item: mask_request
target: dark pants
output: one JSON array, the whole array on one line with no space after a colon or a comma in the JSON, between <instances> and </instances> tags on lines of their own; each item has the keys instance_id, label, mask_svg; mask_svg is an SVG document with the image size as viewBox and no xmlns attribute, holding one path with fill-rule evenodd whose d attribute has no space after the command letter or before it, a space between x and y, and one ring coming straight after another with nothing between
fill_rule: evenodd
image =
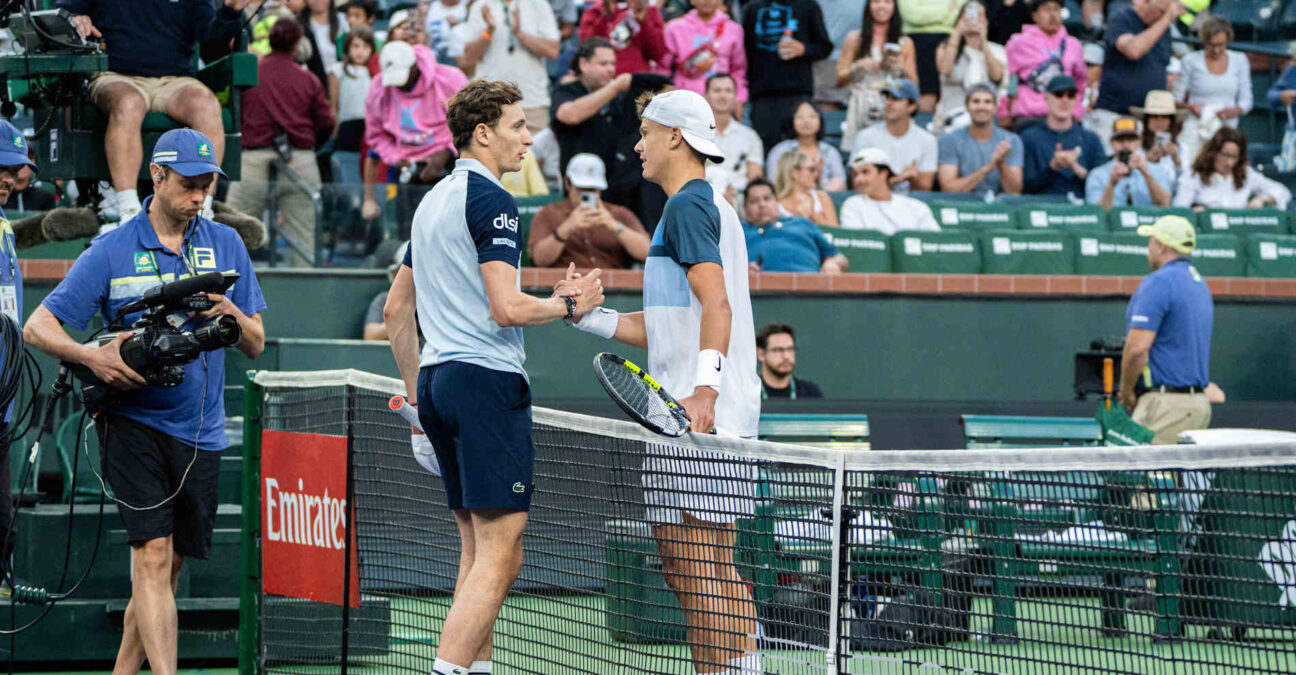
<instances>
[{"instance_id":1,"label":"dark pants","mask_svg":"<svg viewBox=\"0 0 1296 675\"><path fill-rule=\"evenodd\" d=\"M915 53L924 56L917 58L917 66L918 86L921 94L940 95L940 74L934 57L937 47L949 37L949 33L915 33L909 35L914 44Z\"/></svg>"},{"instance_id":2,"label":"dark pants","mask_svg":"<svg viewBox=\"0 0 1296 675\"><path fill-rule=\"evenodd\" d=\"M793 114L796 105L803 101L811 99L812 92L805 93L764 95L752 98L750 102L752 127L760 137L766 152L783 139L784 122Z\"/></svg>"}]
</instances>

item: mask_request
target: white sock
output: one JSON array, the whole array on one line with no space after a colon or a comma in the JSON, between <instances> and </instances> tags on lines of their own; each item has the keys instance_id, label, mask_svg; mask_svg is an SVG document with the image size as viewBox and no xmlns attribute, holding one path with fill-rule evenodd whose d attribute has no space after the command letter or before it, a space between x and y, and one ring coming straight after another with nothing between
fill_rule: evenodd
<instances>
[{"instance_id":1,"label":"white sock","mask_svg":"<svg viewBox=\"0 0 1296 675\"><path fill-rule=\"evenodd\" d=\"M760 654L755 653L734 659L729 660L726 675L762 675L762 668L760 660Z\"/></svg>"},{"instance_id":2,"label":"white sock","mask_svg":"<svg viewBox=\"0 0 1296 675\"><path fill-rule=\"evenodd\" d=\"M137 190L133 189L116 191L116 197L118 210L122 223L133 217L142 209Z\"/></svg>"},{"instance_id":3,"label":"white sock","mask_svg":"<svg viewBox=\"0 0 1296 675\"><path fill-rule=\"evenodd\" d=\"M469 670L469 675L491 675L492 671L492 661L474 661Z\"/></svg>"},{"instance_id":4,"label":"white sock","mask_svg":"<svg viewBox=\"0 0 1296 675\"><path fill-rule=\"evenodd\" d=\"M441 658L437 658L434 663L432 673L434 675L468 675L469 669L465 667L453 664Z\"/></svg>"},{"instance_id":5,"label":"white sock","mask_svg":"<svg viewBox=\"0 0 1296 675\"><path fill-rule=\"evenodd\" d=\"M213 202L213 195L209 194L204 199L202 210L200 215L209 220L214 219Z\"/></svg>"}]
</instances>

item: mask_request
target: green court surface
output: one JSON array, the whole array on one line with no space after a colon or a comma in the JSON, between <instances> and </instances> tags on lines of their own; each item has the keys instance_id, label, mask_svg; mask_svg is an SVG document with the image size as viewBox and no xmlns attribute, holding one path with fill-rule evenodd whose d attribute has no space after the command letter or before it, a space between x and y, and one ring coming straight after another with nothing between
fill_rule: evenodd
<instances>
[{"instance_id":1,"label":"green court surface","mask_svg":"<svg viewBox=\"0 0 1296 675\"><path fill-rule=\"evenodd\" d=\"M866 675L929 675L937 673L998 673L1004 675L1083 675L1115 672L1151 675L1189 675L1237 672L1290 672L1296 661L1296 634L1292 631L1251 631L1244 642L1206 640L1206 627L1189 626L1192 643L1156 644L1144 636L1154 632L1153 615L1131 612L1129 630L1138 637L1106 638L1097 629L1100 619L1096 598L1022 598L1018 605L1019 643L1012 645L994 644L978 637L942 648L896 652L856 652L850 656L847 673ZM686 665L687 652L682 645L614 642L603 624L605 599L597 595L553 597L513 596L502 611L496 635L496 675L518 672L563 675L571 673L653 673L686 675L693 672ZM389 652L385 656L352 658L349 670L359 673L384 672L398 665L402 671L433 659L435 638L448 604L448 597L418 600L392 599L393 625ZM810 650L764 650L764 671L770 675L799 675L825 672L822 653ZM972 631L976 634L990 629L990 601L981 599L973 605ZM272 672L311 673L337 672L337 665L300 667L274 666ZM194 675L236 675L235 668L181 669ZM80 675L107 671L76 671Z\"/></svg>"}]
</instances>

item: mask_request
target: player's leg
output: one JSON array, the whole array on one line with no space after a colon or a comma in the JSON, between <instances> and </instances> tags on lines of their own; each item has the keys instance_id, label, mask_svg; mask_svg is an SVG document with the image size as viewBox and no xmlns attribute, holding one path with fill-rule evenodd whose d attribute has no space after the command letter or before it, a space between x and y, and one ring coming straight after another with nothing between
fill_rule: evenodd
<instances>
[{"instance_id":1,"label":"player's leg","mask_svg":"<svg viewBox=\"0 0 1296 675\"><path fill-rule=\"evenodd\" d=\"M473 564L457 591L442 632L437 654L438 660L459 665L467 672L467 666L477 660L478 652L488 642L496 618L509 589L520 571L522 562L521 540L527 517L527 512L501 509L473 509L472 514L475 554Z\"/></svg>"},{"instance_id":2,"label":"player's leg","mask_svg":"<svg viewBox=\"0 0 1296 675\"><path fill-rule=\"evenodd\" d=\"M699 525L699 521L685 513L683 523L656 525L654 532L662 562L663 577L668 586L675 594L683 611L686 625L686 638L689 645L694 666L697 673L724 673L728 668L719 648L725 638L719 633L723 620L712 613L718 610L716 601L722 592L720 581L715 578L714 554L710 550L715 544L708 528Z\"/></svg>"},{"instance_id":3,"label":"player's leg","mask_svg":"<svg viewBox=\"0 0 1296 675\"><path fill-rule=\"evenodd\" d=\"M455 588L457 594L464 585L468 574L472 567L475 560L475 535L472 523L471 513L466 509L456 509L453 513L460 535L461 551ZM487 635L483 644L478 648L474 663L489 661L491 657L492 645L491 635Z\"/></svg>"},{"instance_id":4,"label":"player's leg","mask_svg":"<svg viewBox=\"0 0 1296 675\"><path fill-rule=\"evenodd\" d=\"M736 532L736 522L703 523L710 526L714 544L711 548L714 578L721 581L721 595L714 610L719 621L718 629L721 637L722 656L730 666L730 672L759 673L760 668L756 642L757 624L756 609L747 583L741 576L734 561ZM685 519L693 517L686 513Z\"/></svg>"}]
</instances>

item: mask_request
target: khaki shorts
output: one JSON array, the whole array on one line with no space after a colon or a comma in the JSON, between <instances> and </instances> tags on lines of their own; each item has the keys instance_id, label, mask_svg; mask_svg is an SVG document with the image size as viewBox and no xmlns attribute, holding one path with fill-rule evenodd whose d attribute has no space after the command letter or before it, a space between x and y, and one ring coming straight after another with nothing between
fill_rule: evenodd
<instances>
[{"instance_id":1,"label":"khaki shorts","mask_svg":"<svg viewBox=\"0 0 1296 675\"><path fill-rule=\"evenodd\" d=\"M128 76L108 71L97 75L89 82L90 101L101 110L106 110L105 90L112 84L123 83L133 86L144 98L149 111L154 112L167 113L167 106L172 97L190 86L206 87L201 82L194 78L186 76L170 76L158 77Z\"/></svg>"}]
</instances>

